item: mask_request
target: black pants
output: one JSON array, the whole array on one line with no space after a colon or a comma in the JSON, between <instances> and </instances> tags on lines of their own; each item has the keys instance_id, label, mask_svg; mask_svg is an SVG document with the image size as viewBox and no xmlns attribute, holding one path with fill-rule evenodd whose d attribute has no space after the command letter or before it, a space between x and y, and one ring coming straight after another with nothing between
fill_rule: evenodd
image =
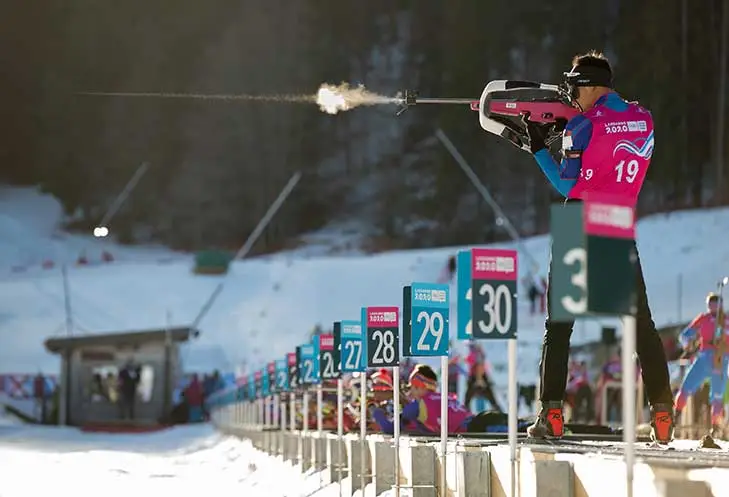
<instances>
[{"instance_id":1,"label":"black pants","mask_svg":"<svg viewBox=\"0 0 729 497\"><path fill-rule=\"evenodd\" d=\"M476 385L476 377L472 375L468 378L466 394L465 395L465 406L468 408L472 399L475 397L484 397L491 405L492 409L498 412L503 412L494 395L490 382L485 374L482 376L483 385Z\"/></svg>"},{"instance_id":2,"label":"black pants","mask_svg":"<svg viewBox=\"0 0 729 497\"><path fill-rule=\"evenodd\" d=\"M673 403L666 357L662 342L656 331L649 306L641 264L636 246L637 266L637 277L636 350L642 369L642 375L648 399L651 405ZM570 338L573 330L574 322L552 322L549 313L549 304L552 286L551 282L552 262L550 257L549 286L547 297L547 313L540 365L541 378L540 401L564 401L568 367Z\"/></svg>"}]
</instances>

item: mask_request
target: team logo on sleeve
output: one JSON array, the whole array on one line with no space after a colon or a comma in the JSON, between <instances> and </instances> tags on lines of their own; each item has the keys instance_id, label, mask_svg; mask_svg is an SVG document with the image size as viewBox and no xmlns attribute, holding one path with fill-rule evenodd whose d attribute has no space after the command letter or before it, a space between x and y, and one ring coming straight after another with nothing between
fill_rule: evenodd
<instances>
[{"instance_id":1,"label":"team logo on sleeve","mask_svg":"<svg viewBox=\"0 0 729 497\"><path fill-rule=\"evenodd\" d=\"M572 132L567 130L563 133L562 142L562 152L564 157L568 159L576 159L580 158L582 154L582 150L575 150L574 148Z\"/></svg>"}]
</instances>

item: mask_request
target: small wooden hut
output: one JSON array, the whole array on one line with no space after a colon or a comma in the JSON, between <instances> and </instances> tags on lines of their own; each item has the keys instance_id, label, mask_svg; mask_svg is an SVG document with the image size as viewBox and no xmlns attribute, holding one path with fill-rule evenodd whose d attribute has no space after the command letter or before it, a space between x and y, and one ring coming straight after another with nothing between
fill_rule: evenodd
<instances>
[{"instance_id":1,"label":"small wooden hut","mask_svg":"<svg viewBox=\"0 0 729 497\"><path fill-rule=\"evenodd\" d=\"M59 424L86 427L109 427L118 426L122 431L156 427L170 413L175 385L182 372L180 356L180 345L196 334L187 327L176 328L50 338L45 341L47 351L61 356L61 368L59 386Z\"/></svg>"}]
</instances>

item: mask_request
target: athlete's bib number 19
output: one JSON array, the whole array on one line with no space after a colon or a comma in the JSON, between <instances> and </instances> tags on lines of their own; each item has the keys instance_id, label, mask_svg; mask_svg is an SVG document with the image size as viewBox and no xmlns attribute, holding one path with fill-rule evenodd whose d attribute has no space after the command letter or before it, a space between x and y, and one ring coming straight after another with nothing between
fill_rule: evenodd
<instances>
[{"instance_id":1,"label":"athlete's bib number 19","mask_svg":"<svg viewBox=\"0 0 729 497\"><path fill-rule=\"evenodd\" d=\"M619 184L624 181L632 184L635 180L639 171L639 162L634 159L626 162L625 160L620 161L615 167L614 169L616 173L616 180Z\"/></svg>"}]
</instances>

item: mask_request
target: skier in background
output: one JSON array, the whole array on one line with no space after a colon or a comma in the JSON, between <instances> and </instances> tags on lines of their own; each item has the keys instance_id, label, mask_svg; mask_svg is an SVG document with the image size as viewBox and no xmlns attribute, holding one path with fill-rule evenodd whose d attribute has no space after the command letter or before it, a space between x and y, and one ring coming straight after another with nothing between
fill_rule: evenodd
<instances>
[{"instance_id":1,"label":"skier in background","mask_svg":"<svg viewBox=\"0 0 729 497\"><path fill-rule=\"evenodd\" d=\"M464 404L467 408L471 408L471 401L476 398L477 402L474 411L479 412L486 410L485 401L490 403L492 409L498 412L503 412L494 394L489 376L488 367L484 350L481 346L474 341L469 342L469 352L466 361L469 366L469 374Z\"/></svg>"},{"instance_id":2,"label":"skier in background","mask_svg":"<svg viewBox=\"0 0 729 497\"><path fill-rule=\"evenodd\" d=\"M621 355L619 349L616 349L610 356L601 369L598 378L596 388L596 407L598 415L596 417L599 423L606 424L611 420L620 418L620 414L619 410L622 404L621 391L617 389L612 389L606 393L607 384L616 382L620 383L622 379L622 368ZM603 409L603 401L606 403L605 410L606 415L604 420L602 415Z\"/></svg>"},{"instance_id":3,"label":"skier in background","mask_svg":"<svg viewBox=\"0 0 729 497\"><path fill-rule=\"evenodd\" d=\"M654 145L653 120L649 111L635 102L627 102L614 91L612 69L606 57L595 51L574 58L571 70L565 74L565 85L571 93L573 104L582 112L567 122L562 137L562 147L558 162L552 155L545 142L549 126L529 121L528 113L523 116L532 154L552 186L569 202L581 201L588 192L623 196L635 206L649 167ZM668 443L674 438L673 401L665 352L651 315L637 248L634 244L637 269L637 323L636 350L642 366L643 379L651 408L651 436L658 443ZM542 408L534 424L527 432L534 438L561 437L564 433L562 405L566 384L570 338L575 322L555 322L549 317L549 292L547 298L547 316L540 364Z\"/></svg>"},{"instance_id":4,"label":"skier in background","mask_svg":"<svg viewBox=\"0 0 729 497\"><path fill-rule=\"evenodd\" d=\"M447 263L437 280L437 283L442 284L450 283L452 280L456 270L456 256L450 255L448 259Z\"/></svg>"},{"instance_id":5,"label":"skier in background","mask_svg":"<svg viewBox=\"0 0 729 497\"><path fill-rule=\"evenodd\" d=\"M718 295L714 293L709 293L706 298L707 310L696 317L679 335L679 339L684 348L689 349L694 344L698 352L694 361L689 368L682 382L676 397L676 410L679 415L686 405L688 397L696 393L703 385L705 381L709 379L710 389L709 397L711 404L711 422L713 427L717 427L722 424L724 407L723 396L725 388L727 368L729 364L728 348L726 344L729 321L725 315L722 308L723 303Z\"/></svg>"},{"instance_id":6,"label":"skier in background","mask_svg":"<svg viewBox=\"0 0 729 497\"><path fill-rule=\"evenodd\" d=\"M458 385L461 375L466 375L467 373L466 369L461 364L461 356L453 346L452 339L449 344L450 355L448 365L448 392L453 395L458 396Z\"/></svg>"},{"instance_id":7,"label":"skier in background","mask_svg":"<svg viewBox=\"0 0 729 497\"><path fill-rule=\"evenodd\" d=\"M595 420L594 403L594 394L591 387L587 365L585 361L572 360L570 363L568 380L566 390L567 396L572 406L572 421L581 420L585 422L591 422Z\"/></svg>"},{"instance_id":8,"label":"skier in background","mask_svg":"<svg viewBox=\"0 0 729 497\"><path fill-rule=\"evenodd\" d=\"M530 315L535 315L537 311L537 304L544 295L544 288L542 284L542 279L536 271L530 271L524 278L522 282L527 289L528 296L530 304ZM540 307L543 312L543 306Z\"/></svg>"}]
</instances>

